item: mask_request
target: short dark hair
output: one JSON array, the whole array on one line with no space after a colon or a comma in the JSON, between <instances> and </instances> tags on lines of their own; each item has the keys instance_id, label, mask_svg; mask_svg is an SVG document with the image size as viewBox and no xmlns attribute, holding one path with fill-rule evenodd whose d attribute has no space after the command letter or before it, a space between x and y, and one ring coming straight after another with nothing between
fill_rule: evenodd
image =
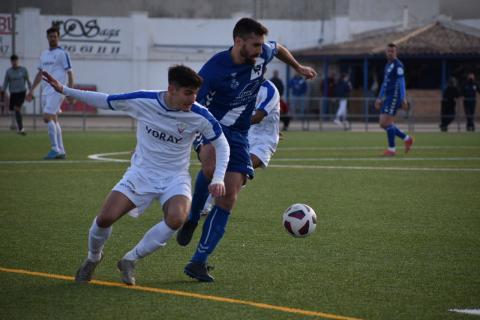
<instances>
[{"instance_id":1,"label":"short dark hair","mask_svg":"<svg viewBox=\"0 0 480 320\"><path fill-rule=\"evenodd\" d=\"M169 85L173 85L177 87L181 87L194 88L196 89L200 87L203 81L203 79L192 69L186 66L182 65L174 65L169 68L168 73L168 81Z\"/></svg>"},{"instance_id":2,"label":"short dark hair","mask_svg":"<svg viewBox=\"0 0 480 320\"><path fill-rule=\"evenodd\" d=\"M60 35L60 32L58 27L54 26L50 27L49 30L48 28L46 32L47 36L51 33L58 33L56 34Z\"/></svg>"},{"instance_id":3,"label":"short dark hair","mask_svg":"<svg viewBox=\"0 0 480 320\"><path fill-rule=\"evenodd\" d=\"M16 54L12 54L10 58L11 61L14 61L19 59L19 58Z\"/></svg>"},{"instance_id":4,"label":"short dark hair","mask_svg":"<svg viewBox=\"0 0 480 320\"><path fill-rule=\"evenodd\" d=\"M251 18L246 17L241 19L240 19L236 24L233 30L233 36L234 40L237 37L244 38L250 34L253 33L259 36L268 35L268 29L260 23L257 21Z\"/></svg>"},{"instance_id":5,"label":"short dark hair","mask_svg":"<svg viewBox=\"0 0 480 320\"><path fill-rule=\"evenodd\" d=\"M390 43L386 46L392 48L397 48L397 45L393 43Z\"/></svg>"}]
</instances>

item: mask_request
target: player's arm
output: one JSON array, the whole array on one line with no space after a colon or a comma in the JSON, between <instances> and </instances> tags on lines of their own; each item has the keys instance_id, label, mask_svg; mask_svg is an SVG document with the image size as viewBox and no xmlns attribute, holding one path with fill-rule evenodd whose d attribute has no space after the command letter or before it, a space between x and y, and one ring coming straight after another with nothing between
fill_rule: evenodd
<instances>
[{"instance_id":1,"label":"player's arm","mask_svg":"<svg viewBox=\"0 0 480 320\"><path fill-rule=\"evenodd\" d=\"M28 89L30 90L32 86L32 84L30 80L28 71L25 67L25 80L27 84Z\"/></svg>"},{"instance_id":2,"label":"player's arm","mask_svg":"<svg viewBox=\"0 0 480 320\"><path fill-rule=\"evenodd\" d=\"M276 57L283 62L295 69L298 73L302 75L307 79L314 79L317 75L316 71L312 68L307 66L302 65L296 60L288 49L281 45L277 43L277 52Z\"/></svg>"},{"instance_id":3,"label":"player's arm","mask_svg":"<svg viewBox=\"0 0 480 320\"><path fill-rule=\"evenodd\" d=\"M266 116L267 114L265 110L261 110L259 109L255 111L255 112L251 118L251 124L257 124L261 122Z\"/></svg>"},{"instance_id":4,"label":"player's arm","mask_svg":"<svg viewBox=\"0 0 480 320\"><path fill-rule=\"evenodd\" d=\"M211 144L215 147L216 163L215 169L212 180L208 188L213 197L217 197L225 195L225 188L224 179L230 155L230 149L227 140L222 132L217 138L211 141Z\"/></svg>"},{"instance_id":5,"label":"player's arm","mask_svg":"<svg viewBox=\"0 0 480 320\"><path fill-rule=\"evenodd\" d=\"M8 70L5 74L5 76L4 80L3 85L0 89L0 92L6 91L9 83Z\"/></svg>"},{"instance_id":6,"label":"player's arm","mask_svg":"<svg viewBox=\"0 0 480 320\"><path fill-rule=\"evenodd\" d=\"M379 110L381 106L383 97L384 97L385 91L386 83L384 80L381 86L379 94L376 100L374 105L377 110Z\"/></svg>"},{"instance_id":7,"label":"player's arm","mask_svg":"<svg viewBox=\"0 0 480 320\"><path fill-rule=\"evenodd\" d=\"M36 88L38 86L42 79L42 70L39 69L38 73L36 75L28 93L26 97L26 99L29 103L33 98L33 95Z\"/></svg>"},{"instance_id":8,"label":"player's arm","mask_svg":"<svg viewBox=\"0 0 480 320\"><path fill-rule=\"evenodd\" d=\"M102 109L109 109L108 99L108 95L104 93L98 92L79 90L70 88L65 86L45 71L43 71L42 74L45 81L57 92L81 101L89 105Z\"/></svg>"},{"instance_id":9,"label":"player's arm","mask_svg":"<svg viewBox=\"0 0 480 320\"><path fill-rule=\"evenodd\" d=\"M73 88L74 84L74 79L73 72L70 68L68 71L67 69L67 78L68 78L67 82L67 86L71 88Z\"/></svg>"},{"instance_id":10,"label":"player's arm","mask_svg":"<svg viewBox=\"0 0 480 320\"><path fill-rule=\"evenodd\" d=\"M408 103L406 95L406 89L405 78L402 76L399 80L400 98L402 106L402 110L403 109L406 111L408 111Z\"/></svg>"}]
</instances>

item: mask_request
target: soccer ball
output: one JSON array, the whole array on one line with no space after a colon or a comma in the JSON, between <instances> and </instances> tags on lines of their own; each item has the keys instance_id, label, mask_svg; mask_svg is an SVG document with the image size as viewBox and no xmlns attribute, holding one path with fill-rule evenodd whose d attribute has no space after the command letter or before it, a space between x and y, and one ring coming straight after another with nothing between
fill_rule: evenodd
<instances>
[{"instance_id":1,"label":"soccer ball","mask_svg":"<svg viewBox=\"0 0 480 320\"><path fill-rule=\"evenodd\" d=\"M309 206L305 204L293 204L284 212L283 217L283 225L288 233L295 237L305 237L309 235L314 232L316 228L316 224L317 220L315 211Z\"/></svg>"}]
</instances>

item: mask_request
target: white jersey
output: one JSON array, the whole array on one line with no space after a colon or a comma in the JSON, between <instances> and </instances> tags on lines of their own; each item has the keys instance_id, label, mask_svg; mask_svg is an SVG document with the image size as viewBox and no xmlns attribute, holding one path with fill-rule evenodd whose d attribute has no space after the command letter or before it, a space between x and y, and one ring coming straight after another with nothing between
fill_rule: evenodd
<instances>
[{"instance_id":1,"label":"white jersey","mask_svg":"<svg viewBox=\"0 0 480 320\"><path fill-rule=\"evenodd\" d=\"M139 91L131 93L115 95L109 95L107 99L109 107L113 110L119 110L124 111L134 118L138 120L136 136L137 140L137 145L131 160L131 166L139 169L142 174L152 180L159 179L164 176L187 174L190 162L191 145L196 133L199 132L211 140L217 139L222 133L221 127L206 108L197 103L192 104L191 112L186 112L169 109L164 99L166 91Z\"/></svg>"},{"instance_id":2,"label":"white jersey","mask_svg":"<svg viewBox=\"0 0 480 320\"><path fill-rule=\"evenodd\" d=\"M270 80L265 80L262 85L257 96L255 112L264 112L266 115L260 123L251 126L248 133L248 138L250 146L257 144L263 144L268 145L272 152L274 152L279 140L279 128L280 106L280 95L274 84Z\"/></svg>"},{"instance_id":3,"label":"white jersey","mask_svg":"<svg viewBox=\"0 0 480 320\"><path fill-rule=\"evenodd\" d=\"M67 71L71 69L70 57L68 53L64 49L60 47L54 48L43 51L40 57L40 61L38 67L39 70L46 71L63 84L66 84L67 80ZM42 80L42 91L44 95L48 95L53 93L57 94L54 90L49 84Z\"/></svg>"}]
</instances>

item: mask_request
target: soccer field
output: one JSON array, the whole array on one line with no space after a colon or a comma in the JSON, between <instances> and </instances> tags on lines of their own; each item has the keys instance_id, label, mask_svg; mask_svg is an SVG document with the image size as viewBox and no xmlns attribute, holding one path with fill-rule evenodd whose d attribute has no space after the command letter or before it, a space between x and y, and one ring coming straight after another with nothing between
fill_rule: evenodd
<instances>
[{"instance_id":1,"label":"soccer field","mask_svg":"<svg viewBox=\"0 0 480 320\"><path fill-rule=\"evenodd\" d=\"M135 133L89 133L65 132L64 138L68 156L66 161L40 161L49 148L47 133L39 132L22 137L11 133L0 133L0 207L1 229L0 256L0 319L375 319L475 319L480 317L453 312L448 309L480 309L480 134L417 134L413 150L405 157L402 144L397 157L390 159L380 157L386 142L385 133L319 132L286 132L268 169L257 171L256 176L241 193L223 240L210 260L216 280L212 283L199 283L183 274L183 268L193 252L200 233L198 229L189 247L180 247L173 238L166 247L137 263L137 287L127 287L121 284L115 263L142 238L143 233L163 217L157 202L139 220L126 216L114 225L112 235L105 248L105 258L96 270L95 282L89 285L77 285L73 280L73 274L86 255L88 229L105 196L121 177L128 164L127 158L135 143ZM318 221L317 232L306 238L293 238L282 228L282 212L290 205L298 202L308 204L316 210ZM124 161L103 161L88 159L93 154L107 154L100 157ZM192 157L192 177L199 168L196 158Z\"/></svg>"}]
</instances>

